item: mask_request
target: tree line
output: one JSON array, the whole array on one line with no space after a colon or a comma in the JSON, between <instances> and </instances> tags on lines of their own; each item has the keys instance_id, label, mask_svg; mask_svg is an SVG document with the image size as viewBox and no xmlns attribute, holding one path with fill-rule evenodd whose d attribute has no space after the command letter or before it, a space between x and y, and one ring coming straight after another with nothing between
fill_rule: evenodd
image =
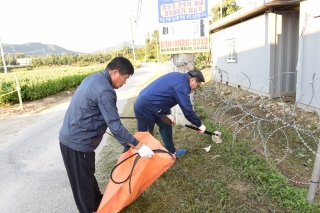
<instances>
[{"instance_id":1,"label":"tree line","mask_svg":"<svg viewBox=\"0 0 320 213\"><path fill-rule=\"evenodd\" d=\"M138 48L133 51L133 47L126 46L116 51L111 51L107 53L102 52L90 54L72 54L68 53L56 54L49 53L45 56L28 56L21 53L17 53L13 55L5 55L5 61L7 65L18 65L17 60L19 58L31 58L31 67L51 66L74 65L80 66L84 66L89 64L100 63L104 63L108 61L117 56L123 56L127 58L132 61L134 58L139 61L146 62L153 61L158 62L156 61L162 62L170 60L170 55L164 55L159 53L159 30L154 30L152 34L148 33L145 40L145 45L140 48ZM221 18L233 13L241 8L236 4L235 0L223 0L221 7L219 3L212 7L211 10L212 17L209 21L210 24L221 19ZM211 54L210 53L195 53L195 66L200 69L209 66ZM1 56L0 58L0 66L3 64Z\"/></svg>"}]
</instances>

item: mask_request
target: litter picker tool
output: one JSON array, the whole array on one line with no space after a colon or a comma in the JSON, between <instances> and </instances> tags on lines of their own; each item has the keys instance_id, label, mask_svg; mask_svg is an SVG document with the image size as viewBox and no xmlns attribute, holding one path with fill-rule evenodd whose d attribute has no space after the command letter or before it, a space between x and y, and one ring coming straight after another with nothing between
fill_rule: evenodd
<instances>
[{"instance_id":1,"label":"litter picker tool","mask_svg":"<svg viewBox=\"0 0 320 213\"><path fill-rule=\"evenodd\" d=\"M147 117L120 117L120 119L147 119Z\"/></svg>"},{"instance_id":2,"label":"litter picker tool","mask_svg":"<svg viewBox=\"0 0 320 213\"><path fill-rule=\"evenodd\" d=\"M217 131L213 132L210 132L206 130L205 129L204 134L211 135L212 137L212 141L218 143L222 143L221 136L221 132ZM191 129L197 130L201 130L199 128L185 124L185 126Z\"/></svg>"}]
</instances>

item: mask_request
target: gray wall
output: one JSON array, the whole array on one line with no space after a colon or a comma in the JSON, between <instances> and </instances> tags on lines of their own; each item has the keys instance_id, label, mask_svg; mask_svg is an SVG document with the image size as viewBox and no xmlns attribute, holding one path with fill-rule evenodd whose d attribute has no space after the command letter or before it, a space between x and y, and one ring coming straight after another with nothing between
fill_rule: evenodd
<instances>
[{"instance_id":1,"label":"gray wall","mask_svg":"<svg viewBox=\"0 0 320 213\"><path fill-rule=\"evenodd\" d=\"M299 52L299 58L298 75L297 88L296 99L299 107L307 107L316 110L320 114L318 111L320 107L320 17L317 18L315 17L320 15L320 0L308 0L310 1L300 2L300 14L299 41L300 45ZM308 14L308 18L306 18L306 13Z\"/></svg>"},{"instance_id":2,"label":"gray wall","mask_svg":"<svg viewBox=\"0 0 320 213\"><path fill-rule=\"evenodd\" d=\"M268 20L269 14L265 15L262 15L214 33L212 35L212 54L213 64L218 66L221 69L229 73L228 83L232 85L239 85L243 88L250 88L251 91L258 93L260 92L269 94L269 82L268 84L270 65L270 39L268 33ZM235 46L237 55L237 63L229 63L225 61L226 49L226 39L234 38L236 42ZM215 78L220 80L220 75L215 72ZM226 75L224 73L222 81L225 82L227 81Z\"/></svg>"},{"instance_id":3,"label":"gray wall","mask_svg":"<svg viewBox=\"0 0 320 213\"><path fill-rule=\"evenodd\" d=\"M277 94L294 94L296 83L296 72L295 67L297 63L298 45L298 36L299 12L283 12L278 14L272 13L264 14L212 34L212 56L213 64L226 71L229 75L223 73L222 78L222 82L227 82L231 85L239 85L243 88L250 88L250 91L261 95L270 96L277 96ZM237 63L229 63L225 61L226 47L226 39L234 38L236 41ZM220 81L221 75L215 72L215 78Z\"/></svg>"}]
</instances>

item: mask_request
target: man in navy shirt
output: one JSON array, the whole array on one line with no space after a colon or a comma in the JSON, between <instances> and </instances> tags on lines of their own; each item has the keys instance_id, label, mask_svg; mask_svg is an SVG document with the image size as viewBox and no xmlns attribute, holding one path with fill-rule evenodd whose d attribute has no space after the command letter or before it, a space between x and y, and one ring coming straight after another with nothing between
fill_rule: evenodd
<instances>
[{"instance_id":1,"label":"man in navy shirt","mask_svg":"<svg viewBox=\"0 0 320 213\"><path fill-rule=\"evenodd\" d=\"M117 98L115 90L124 85L129 77L134 74L134 70L133 66L129 60L123 57L116 57L107 65L106 69L101 72L93 74L84 79L74 94L68 108L59 134L60 148L71 186L73 194L78 210L82 213L91 213L96 211L102 198L95 176L95 154L94 150L98 147L107 128L109 128L119 143L124 146L124 151L126 151L131 147L137 149L140 156L150 158L154 153L148 146L144 145L134 138L122 124L120 120L116 104Z\"/></svg>"},{"instance_id":2,"label":"man in navy shirt","mask_svg":"<svg viewBox=\"0 0 320 213\"><path fill-rule=\"evenodd\" d=\"M175 154L177 158L186 153L185 149L176 150L172 138L172 126L174 123L174 119L169 110L178 103L186 119L198 127L200 134L204 132L206 128L202 123L199 117L198 118L193 110L190 98L191 90L195 90L203 82L205 82L203 75L198 69L194 69L187 72L188 73L172 72L164 75L157 79L141 91L134 104L134 111L138 121L138 131L149 131L152 135L155 124L159 127L160 133L164 143L165 147L169 152Z\"/></svg>"}]
</instances>

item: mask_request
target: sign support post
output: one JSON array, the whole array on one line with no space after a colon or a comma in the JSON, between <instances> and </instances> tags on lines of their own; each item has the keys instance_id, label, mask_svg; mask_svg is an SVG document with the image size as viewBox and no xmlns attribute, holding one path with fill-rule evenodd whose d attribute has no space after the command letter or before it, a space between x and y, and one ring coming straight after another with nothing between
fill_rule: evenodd
<instances>
[{"instance_id":1,"label":"sign support post","mask_svg":"<svg viewBox=\"0 0 320 213\"><path fill-rule=\"evenodd\" d=\"M165 0L158 0L159 35L160 47L160 54L171 54L170 65L170 72L174 71L186 73L190 70L194 69L194 53L203 52L210 52L209 42L208 0L191 0L187 1ZM191 124L184 116L178 104L173 110L172 114L175 115L177 125L178 124ZM190 95L192 105L194 105L193 92Z\"/></svg>"}]
</instances>

